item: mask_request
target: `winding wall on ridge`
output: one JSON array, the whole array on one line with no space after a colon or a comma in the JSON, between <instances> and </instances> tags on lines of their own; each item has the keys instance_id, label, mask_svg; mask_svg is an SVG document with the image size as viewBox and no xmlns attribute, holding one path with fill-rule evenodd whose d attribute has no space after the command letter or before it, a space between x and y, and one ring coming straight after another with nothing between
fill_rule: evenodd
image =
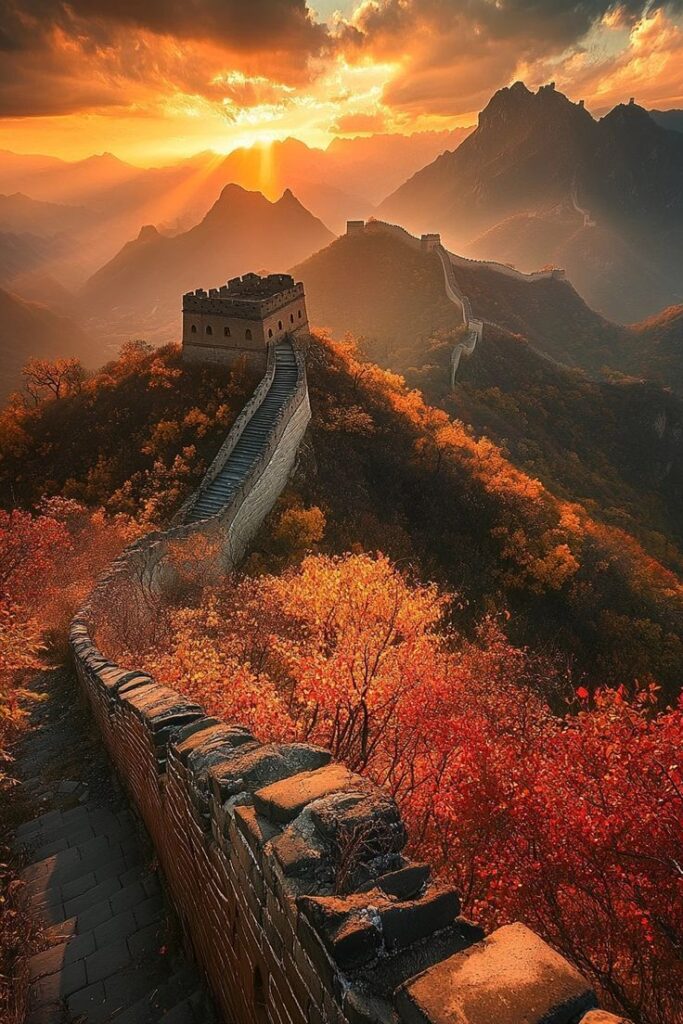
<instances>
[{"instance_id":1,"label":"winding wall on ridge","mask_svg":"<svg viewBox=\"0 0 683 1024\"><path fill-rule=\"evenodd\" d=\"M280 380L275 350L271 350L265 377L233 427L197 493L185 504L169 530L142 538L117 559L71 624L70 641L77 673L112 760L152 839L174 906L224 1019L234 1024L593 1024L618 1020L592 1011L596 997L581 974L522 924L508 925L484 938L480 929L460 917L460 901L454 889L431 879L428 866L405 859L406 832L395 802L383 791L331 759L329 752L311 745L259 742L243 727L207 716L203 708L141 671L113 663L97 649L96 632L102 610L125 598L133 616L149 614L149 597L174 581L171 553L176 542L197 536L216 542L216 573L234 567L286 482L310 416L303 354L292 349L297 371L281 392L245 471L231 475L231 459ZM205 518L193 518L202 498L221 476L235 480L224 506Z\"/></svg>"},{"instance_id":2,"label":"winding wall on ridge","mask_svg":"<svg viewBox=\"0 0 683 1024\"><path fill-rule=\"evenodd\" d=\"M441 245L439 236L424 236L420 240L399 226L380 221L372 220L365 225L366 230L372 230L390 234L414 249L425 251L425 242L429 250L436 253L441 263L444 275L444 285L447 297L457 308L466 332L464 337L455 344L451 353L450 366L450 379L451 389L455 386L458 370L463 358L467 359L472 355L483 336L484 321L473 317L470 300L461 290L455 273L454 262L461 259L448 251ZM496 264L487 264L497 270L503 266Z\"/></svg>"}]
</instances>

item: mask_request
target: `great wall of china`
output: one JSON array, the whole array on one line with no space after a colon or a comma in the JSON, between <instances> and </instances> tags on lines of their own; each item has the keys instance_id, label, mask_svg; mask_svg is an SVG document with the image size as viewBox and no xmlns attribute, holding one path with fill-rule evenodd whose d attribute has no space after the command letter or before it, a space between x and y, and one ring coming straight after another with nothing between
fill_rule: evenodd
<instances>
[{"instance_id":1,"label":"great wall of china","mask_svg":"<svg viewBox=\"0 0 683 1024\"><path fill-rule=\"evenodd\" d=\"M331 759L329 752L311 745L259 742L242 726L207 716L203 708L140 671L113 663L97 647L99 617L124 602L133 617L149 615L150 598L174 583L173 552L177 544L198 536L209 541L216 573L235 568L286 483L311 415L303 354L291 338L269 346L265 377L235 423L197 492L184 504L168 531L149 535L128 548L111 566L71 625L70 642L77 675L112 761L154 845L170 898L223 1019L232 1024L577 1024L618 1024L619 1018L598 1010L592 987L576 969L521 923L505 926L485 937L479 928L461 917L458 893L432 877L428 866L405 858L406 831L392 797ZM450 257L438 249L450 298L462 308L463 323L480 336L455 279ZM352 837L362 837L350 871L340 872Z\"/></svg>"},{"instance_id":2,"label":"great wall of china","mask_svg":"<svg viewBox=\"0 0 683 1024\"><path fill-rule=\"evenodd\" d=\"M349 221L347 232L354 234L362 230L390 235L413 249L437 254L442 265L446 295L458 310L466 334L452 349L450 364L450 388L455 386L461 362L471 356L482 339L485 324L501 329L495 322L474 317L470 301L462 291L457 280L456 267L477 267L490 270L519 281L530 283L549 279L564 280L566 276L564 270L553 268L526 274L507 265L492 261L474 260L454 254L444 247L438 234L426 234L419 238L411 234L403 227L372 219L367 222Z\"/></svg>"}]
</instances>

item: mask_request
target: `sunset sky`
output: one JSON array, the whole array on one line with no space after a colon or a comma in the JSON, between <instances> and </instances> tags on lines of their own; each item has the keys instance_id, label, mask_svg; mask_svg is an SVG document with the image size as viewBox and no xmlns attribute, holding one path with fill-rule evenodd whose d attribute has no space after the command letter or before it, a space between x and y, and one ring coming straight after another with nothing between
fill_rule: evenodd
<instances>
[{"instance_id":1,"label":"sunset sky","mask_svg":"<svg viewBox=\"0 0 683 1024\"><path fill-rule=\"evenodd\" d=\"M411 131L471 124L494 90L521 78L532 88L551 79L573 99L583 98L595 114L633 95L644 107L683 107L683 0L611 3L604 0L316 0L315 7L302 0L70 0L0 0L0 148L78 158L106 150L138 164L164 162L210 148L224 153L237 146L293 135L312 145L324 146L337 134Z\"/></svg>"}]
</instances>

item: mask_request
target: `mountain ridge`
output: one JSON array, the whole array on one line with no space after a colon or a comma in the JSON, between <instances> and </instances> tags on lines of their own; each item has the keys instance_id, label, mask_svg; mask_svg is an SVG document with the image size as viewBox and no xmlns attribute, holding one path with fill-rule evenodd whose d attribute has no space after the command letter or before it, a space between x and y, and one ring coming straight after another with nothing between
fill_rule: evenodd
<instances>
[{"instance_id":1,"label":"mountain ridge","mask_svg":"<svg viewBox=\"0 0 683 1024\"><path fill-rule=\"evenodd\" d=\"M451 247L482 258L509 258L524 270L537 269L538 263L559 262L592 306L621 321L637 320L683 298L681 227L683 223L683 134L661 127L636 103L620 104L599 120L594 118L581 103L574 103L550 85L533 92L520 82L496 92L480 115L477 129L453 152L444 154L414 175L379 205L378 215L419 232L439 229ZM536 217L542 227L532 247L517 238L498 237L506 220L523 215Z\"/></svg>"}]
</instances>

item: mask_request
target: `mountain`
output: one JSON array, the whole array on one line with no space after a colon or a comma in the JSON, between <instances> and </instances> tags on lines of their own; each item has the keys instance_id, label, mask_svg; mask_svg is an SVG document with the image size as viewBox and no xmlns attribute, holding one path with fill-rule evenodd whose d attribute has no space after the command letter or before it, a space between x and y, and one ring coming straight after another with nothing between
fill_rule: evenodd
<instances>
[{"instance_id":1,"label":"mountain","mask_svg":"<svg viewBox=\"0 0 683 1024\"><path fill-rule=\"evenodd\" d=\"M85 333L72 319L56 314L43 305L25 301L0 288L0 398L6 398L7 394L21 385L21 369L28 359L33 357L52 358L59 356L77 356L90 365L102 356L101 352L94 354Z\"/></svg>"},{"instance_id":2,"label":"mountain","mask_svg":"<svg viewBox=\"0 0 683 1024\"><path fill-rule=\"evenodd\" d=\"M205 154L196 159L205 171L201 190L195 193L185 213L203 215L208 206L201 210L201 199L218 194L225 184L234 183L248 189L257 189L272 200L289 187L307 208L336 231L342 231L346 220L367 216L389 188L397 186L409 175L447 148L457 144L471 129L463 128L451 131L417 133L409 136L385 134L368 137L335 138L326 149L310 147L298 139L288 138L265 145L238 148L218 162L215 154Z\"/></svg>"},{"instance_id":3,"label":"mountain","mask_svg":"<svg viewBox=\"0 0 683 1024\"><path fill-rule=\"evenodd\" d=\"M143 228L136 239L126 244L118 254L88 280L82 295L84 309L105 329L127 335L129 327L155 340L174 340L178 334L180 301L183 293L197 287L213 287L248 269L276 271L281 270L329 243L333 237L330 231L306 210L288 189L273 204L258 192L249 192L236 185L228 185L200 223L188 231L169 237L150 226Z\"/></svg>"},{"instance_id":4,"label":"mountain","mask_svg":"<svg viewBox=\"0 0 683 1024\"><path fill-rule=\"evenodd\" d=\"M8 151L0 151L0 193L22 192L35 199L53 203L88 204L101 193L136 177L142 173L140 169L122 161L110 153L106 153L71 162L37 155L26 156Z\"/></svg>"},{"instance_id":5,"label":"mountain","mask_svg":"<svg viewBox=\"0 0 683 1024\"><path fill-rule=\"evenodd\" d=\"M533 93L520 82L496 93L480 115L478 127L454 152L447 152L413 176L379 206L379 215L416 231L439 230L451 246L479 258L510 259L526 271L550 262L562 265L580 292L597 308L616 319L637 319L683 298L683 234L683 134L663 128L635 103L619 105L599 120L548 85Z\"/></svg>"},{"instance_id":6,"label":"mountain","mask_svg":"<svg viewBox=\"0 0 683 1024\"><path fill-rule=\"evenodd\" d=\"M683 110L679 109L674 109L662 111L657 109L648 111L652 119L663 128L683 132Z\"/></svg>"},{"instance_id":7,"label":"mountain","mask_svg":"<svg viewBox=\"0 0 683 1024\"><path fill-rule=\"evenodd\" d=\"M677 396L661 384L679 382L683 363L683 309L630 329L608 322L589 308L568 282L551 278L535 281L518 280L490 267L462 261L456 268L458 283L471 300L474 313L489 321L473 356L462 365L455 393L449 389L449 359L458 331L457 315L444 293L442 268L436 256L415 250L379 227L343 237L292 270L305 283L309 316L315 325L327 327L340 338L347 330L357 337L363 356L405 376L408 384L420 388L428 400L503 446L517 466L543 481L559 498L585 503L607 522L629 529L658 557L683 565L683 388ZM618 363L621 371L652 378L648 381L599 372ZM663 537L677 538L678 550L663 541Z\"/></svg>"},{"instance_id":8,"label":"mountain","mask_svg":"<svg viewBox=\"0 0 683 1024\"><path fill-rule=\"evenodd\" d=\"M29 273L43 267L53 259L58 257L62 251L60 241L27 232L20 233L0 231L0 285L10 286L17 275Z\"/></svg>"},{"instance_id":9,"label":"mountain","mask_svg":"<svg viewBox=\"0 0 683 1024\"><path fill-rule=\"evenodd\" d=\"M534 280L508 274L494 264L457 258L457 282L472 302L474 315L524 338L547 358L603 380L622 374L652 380L683 395L683 306L672 306L644 321L627 326L614 323L592 309L568 281L553 276ZM444 295L442 272L437 259L410 247L371 223L362 234L344 236L292 270L305 283L310 320L341 335L346 329L373 341L373 358L386 362L388 352L394 367L402 372L413 364L424 340L453 325L453 308ZM354 294L354 304L348 304L347 295Z\"/></svg>"},{"instance_id":10,"label":"mountain","mask_svg":"<svg viewBox=\"0 0 683 1024\"><path fill-rule=\"evenodd\" d=\"M95 218L93 213L83 206L74 206L38 201L19 192L8 195L0 195L0 231L20 233L27 232L48 237L64 233L72 235L92 225Z\"/></svg>"}]
</instances>

